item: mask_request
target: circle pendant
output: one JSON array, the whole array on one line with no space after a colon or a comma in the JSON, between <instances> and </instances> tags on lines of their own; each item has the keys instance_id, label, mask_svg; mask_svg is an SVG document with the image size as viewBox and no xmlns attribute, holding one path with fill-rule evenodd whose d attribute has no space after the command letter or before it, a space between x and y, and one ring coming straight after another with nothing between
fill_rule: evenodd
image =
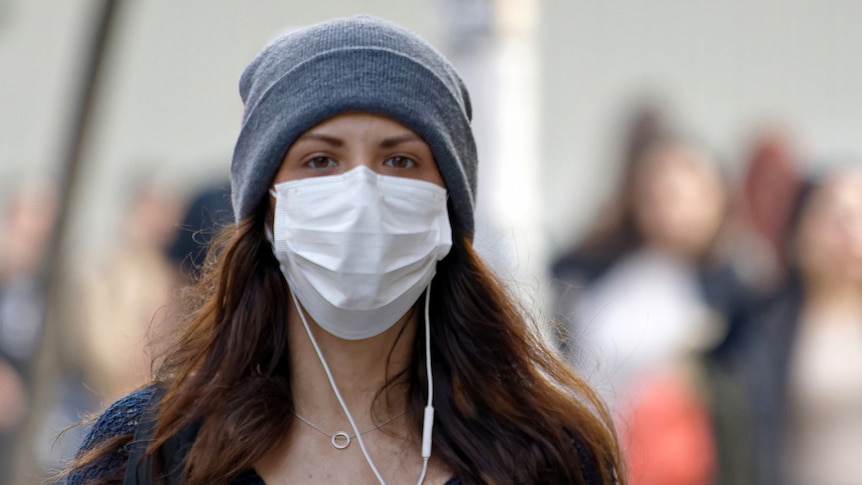
<instances>
[{"instance_id":1,"label":"circle pendant","mask_svg":"<svg viewBox=\"0 0 862 485\"><path fill-rule=\"evenodd\" d=\"M332 446L338 449L344 449L348 447L351 441L350 436L346 433L342 431L338 431L333 434L331 438L331 442Z\"/></svg>"}]
</instances>

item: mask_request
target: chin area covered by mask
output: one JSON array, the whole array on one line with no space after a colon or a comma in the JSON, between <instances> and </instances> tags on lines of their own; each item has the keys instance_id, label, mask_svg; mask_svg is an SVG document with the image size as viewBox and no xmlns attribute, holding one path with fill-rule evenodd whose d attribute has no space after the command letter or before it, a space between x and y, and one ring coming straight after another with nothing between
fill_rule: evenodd
<instances>
[{"instance_id":1,"label":"chin area covered by mask","mask_svg":"<svg viewBox=\"0 0 862 485\"><path fill-rule=\"evenodd\" d=\"M339 338L357 340L373 337L392 327L418 299L435 275L437 262L447 256L452 244L452 233L448 215L446 190L430 182L401 177L381 175L361 165L343 174L294 180L276 184L271 191L276 200L272 236L273 250L289 286L307 312L322 328Z\"/></svg>"}]
</instances>

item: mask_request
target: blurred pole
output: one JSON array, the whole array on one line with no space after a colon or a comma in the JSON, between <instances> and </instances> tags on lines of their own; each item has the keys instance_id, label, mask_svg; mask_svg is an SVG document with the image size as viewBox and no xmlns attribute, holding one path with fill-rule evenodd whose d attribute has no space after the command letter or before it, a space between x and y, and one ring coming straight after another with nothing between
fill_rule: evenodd
<instances>
[{"instance_id":1,"label":"blurred pole","mask_svg":"<svg viewBox=\"0 0 862 485\"><path fill-rule=\"evenodd\" d=\"M516 288L539 315L547 315L547 271L548 259L544 216L546 211L544 202L541 175L547 171L547 166L541 158L542 148L538 143L541 123L539 83L540 67L536 32L539 27L538 0L495 0L495 70L498 81L498 97L495 127L498 133L498 170L494 193L490 194L491 204L504 226L512 228L513 243L510 258L521 287Z\"/></svg>"},{"instance_id":2,"label":"blurred pole","mask_svg":"<svg viewBox=\"0 0 862 485\"><path fill-rule=\"evenodd\" d=\"M476 234L474 244L493 269L510 281L510 289L538 316L547 315L550 295L547 271L548 255L544 216L545 212L541 175L549 166L540 159L539 134L541 118L539 84L540 67L537 37L539 0L444 0L443 31L447 40L447 53L462 75L470 91L474 113L473 128L480 154Z\"/></svg>"},{"instance_id":3,"label":"blurred pole","mask_svg":"<svg viewBox=\"0 0 862 485\"><path fill-rule=\"evenodd\" d=\"M24 432L17 447L18 457L14 484L41 483L41 471L37 436L47 422L48 414L57 395L56 391L62 375L59 338L63 331L62 297L66 266L64 250L73 207L78 187L82 156L89 140L91 124L101 86L104 79L105 60L116 21L121 0L100 0L100 4L93 7L95 13L89 43L84 46L80 83L77 89L77 101L71 115L66 141L62 144L61 165L59 184L59 211L42 274L42 286L46 292L45 318L35 366L29 379L30 410Z\"/></svg>"}]
</instances>

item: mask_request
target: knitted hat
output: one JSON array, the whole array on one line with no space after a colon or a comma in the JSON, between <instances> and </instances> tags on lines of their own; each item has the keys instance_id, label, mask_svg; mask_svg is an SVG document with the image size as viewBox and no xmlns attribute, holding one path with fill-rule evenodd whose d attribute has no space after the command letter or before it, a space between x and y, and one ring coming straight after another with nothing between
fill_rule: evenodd
<instances>
[{"instance_id":1,"label":"knitted hat","mask_svg":"<svg viewBox=\"0 0 862 485\"><path fill-rule=\"evenodd\" d=\"M298 136L313 126L340 113L351 111L365 111L393 118L417 133L430 147L448 191L450 206L457 223L472 234L476 183L477 155L471 127L471 106L466 87L451 64L431 46L413 33L390 22L367 15L325 22L283 35L267 45L245 70L240 80L240 91L244 104L242 127L235 147L231 169L232 201L237 221L250 216L267 192L288 148Z\"/></svg>"}]
</instances>

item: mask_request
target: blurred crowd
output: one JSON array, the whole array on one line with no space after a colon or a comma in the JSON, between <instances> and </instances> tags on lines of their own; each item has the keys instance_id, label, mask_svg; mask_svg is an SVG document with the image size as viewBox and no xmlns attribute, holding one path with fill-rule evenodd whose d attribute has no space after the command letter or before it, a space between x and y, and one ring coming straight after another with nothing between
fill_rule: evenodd
<instances>
[{"instance_id":1,"label":"blurred crowd","mask_svg":"<svg viewBox=\"0 0 862 485\"><path fill-rule=\"evenodd\" d=\"M862 326L862 164L859 159L819 165L813 173L795 151L792 138L773 130L757 135L743 160L719 162L717 155L671 121L656 106L645 106L634 113L623 139L622 173L616 193L586 234L553 262L552 271L557 289L556 316L565 324L559 333L561 346L610 406L628 462L632 485L762 484L845 485L862 483ZM742 167L734 178L727 167Z\"/></svg>"},{"instance_id":2,"label":"blurred crowd","mask_svg":"<svg viewBox=\"0 0 862 485\"><path fill-rule=\"evenodd\" d=\"M610 406L625 451L632 485L795 484L849 485L862 483L862 368L862 164L805 164L795 151L792 137L770 130L756 136L742 160L724 160L685 129L676 126L657 105L637 108L620 140L623 147L616 193L596 215L590 229L549 263L557 296L553 301L559 347ZM133 191L109 251L74 267L63 305L63 379L84 390L57 397L68 425L85 413L97 411L148 379L153 349L170 323L177 294L197 277L207 243L218 227L232 220L226 183L186 196L156 183L142 183ZM22 187L0 203L0 482L8 475L31 406L33 369L39 350L47 296L45 258L59 205L50 185Z\"/></svg>"},{"instance_id":3,"label":"blurred crowd","mask_svg":"<svg viewBox=\"0 0 862 485\"><path fill-rule=\"evenodd\" d=\"M39 466L47 471L55 469L75 451L86 429L72 426L58 440L58 433L150 380L151 360L174 310L179 292L197 277L208 243L220 226L233 220L227 183L203 188L198 194L182 195L169 185L153 181L137 184L124 207L109 250L81 261L66 262L69 273L53 299L49 296L47 259L58 211L57 190L49 184L24 185L0 202L2 213L0 220L0 483L10 483L16 474L22 443L31 442ZM60 316L55 346L41 341L50 298ZM53 364L61 375L38 373L40 348L54 354ZM36 406L37 377L52 379L51 391L38 396L53 402L47 406ZM37 426L25 426L31 413L39 413ZM24 433L36 435L24 441Z\"/></svg>"}]
</instances>

